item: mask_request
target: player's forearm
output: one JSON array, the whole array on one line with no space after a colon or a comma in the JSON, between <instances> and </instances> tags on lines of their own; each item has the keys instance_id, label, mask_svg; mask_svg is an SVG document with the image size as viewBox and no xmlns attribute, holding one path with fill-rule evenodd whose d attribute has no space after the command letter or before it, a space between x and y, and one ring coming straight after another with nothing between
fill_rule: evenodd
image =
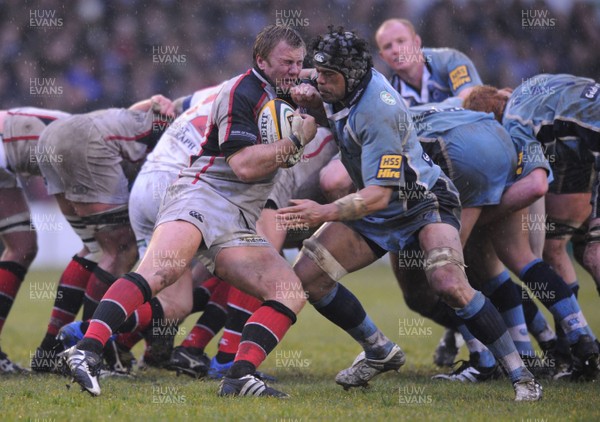
<instances>
[{"instance_id":1,"label":"player's forearm","mask_svg":"<svg viewBox=\"0 0 600 422\"><path fill-rule=\"evenodd\" d=\"M379 186L369 186L354 193L350 194L343 197L330 204L334 206L330 211L334 217L333 220L341 221L356 220L364 217L374 212L384 209L388 206L392 192L391 188Z\"/></svg>"},{"instance_id":2,"label":"player's forearm","mask_svg":"<svg viewBox=\"0 0 600 422\"><path fill-rule=\"evenodd\" d=\"M229 164L240 180L249 183L263 180L272 174L285 163L288 157L297 151L296 147L291 140L285 138L281 140L268 145L256 145L244 148L229 158Z\"/></svg>"}]
</instances>

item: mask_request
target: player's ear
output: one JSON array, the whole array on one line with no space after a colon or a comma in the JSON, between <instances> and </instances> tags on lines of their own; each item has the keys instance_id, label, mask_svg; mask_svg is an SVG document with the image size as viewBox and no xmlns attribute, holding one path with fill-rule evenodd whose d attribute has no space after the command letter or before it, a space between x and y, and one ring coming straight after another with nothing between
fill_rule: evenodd
<instances>
[{"instance_id":1,"label":"player's ear","mask_svg":"<svg viewBox=\"0 0 600 422\"><path fill-rule=\"evenodd\" d=\"M256 60L256 62L260 70L264 70L267 64L265 59L264 59L259 55L257 55Z\"/></svg>"},{"instance_id":2,"label":"player's ear","mask_svg":"<svg viewBox=\"0 0 600 422\"><path fill-rule=\"evenodd\" d=\"M418 49L420 49L422 45L422 41L420 36L419 35L415 35L415 44L417 45Z\"/></svg>"}]
</instances>

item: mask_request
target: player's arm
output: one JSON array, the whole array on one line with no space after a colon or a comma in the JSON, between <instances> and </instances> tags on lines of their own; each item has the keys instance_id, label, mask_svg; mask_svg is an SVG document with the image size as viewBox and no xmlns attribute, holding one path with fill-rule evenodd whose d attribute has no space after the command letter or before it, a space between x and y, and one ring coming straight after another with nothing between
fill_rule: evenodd
<instances>
[{"instance_id":1,"label":"player's arm","mask_svg":"<svg viewBox=\"0 0 600 422\"><path fill-rule=\"evenodd\" d=\"M239 179L245 182L252 182L262 180L274 172L281 167L285 167L288 160L293 155L302 147L312 140L316 134L316 124L313 117L305 114L294 116L292 127L292 138L284 138L271 144L259 144L247 146L240 149L228 156L227 161L230 166Z\"/></svg>"},{"instance_id":2,"label":"player's arm","mask_svg":"<svg viewBox=\"0 0 600 422\"><path fill-rule=\"evenodd\" d=\"M372 185L364 188L355 193L347 195L339 199L332 203L321 205L314 201L299 199L291 200L292 206L279 209L277 213L285 216L284 218L295 224L307 224L311 226L315 226L328 221L340 221L357 220L377 211L385 209L388 205L393 191L391 187Z\"/></svg>"},{"instance_id":3,"label":"player's arm","mask_svg":"<svg viewBox=\"0 0 600 422\"><path fill-rule=\"evenodd\" d=\"M154 112L169 116L175 116L175 106L173 102L168 98L163 96L164 95L157 94L148 99L140 101L136 103L129 107L129 110L148 112L151 108Z\"/></svg>"},{"instance_id":4,"label":"player's arm","mask_svg":"<svg viewBox=\"0 0 600 422\"><path fill-rule=\"evenodd\" d=\"M457 96L463 99L477 86L482 85L481 79L474 64L468 56L461 52L456 50L452 50L452 55L448 63L448 69L449 85L454 96Z\"/></svg>"}]
</instances>

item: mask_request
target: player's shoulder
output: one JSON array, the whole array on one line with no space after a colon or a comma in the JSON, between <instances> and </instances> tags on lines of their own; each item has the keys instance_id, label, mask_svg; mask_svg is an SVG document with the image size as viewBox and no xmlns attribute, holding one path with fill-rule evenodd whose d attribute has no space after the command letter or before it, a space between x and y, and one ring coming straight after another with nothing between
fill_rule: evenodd
<instances>
[{"instance_id":1,"label":"player's shoulder","mask_svg":"<svg viewBox=\"0 0 600 422\"><path fill-rule=\"evenodd\" d=\"M377 110L381 109L388 110L389 108L398 106L404 108L405 104L397 90L394 89L386 77L374 69L372 70L372 78L366 89L365 96L369 99L361 106L366 109L366 107Z\"/></svg>"},{"instance_id":2,"label":"player's shoulder","mask_svg":"<svg viewBox=\"0 0 600 422\"><path fill-rule=\"evenodd\" d=\"M375 118L379 121L388 120L395 121L399 114L408 110L402 98L399 94L390 84L384 75L373 69L372 77L361 100L352 111L350 118L357 126L372 127Z\"/></svg>"},{"instance_id":3,"label":"player's shoulder","mask_svg":"<svg viewBox=\"0 0 600 422\"><path fill-rule=\"evenodd\" d=\"M446 66L455 64L458 62L471 63L470 58L463 52L453 48L423 48L424 59L429 65L435 69L438 68L442 68Z\"/></svg>"}]
</instances>

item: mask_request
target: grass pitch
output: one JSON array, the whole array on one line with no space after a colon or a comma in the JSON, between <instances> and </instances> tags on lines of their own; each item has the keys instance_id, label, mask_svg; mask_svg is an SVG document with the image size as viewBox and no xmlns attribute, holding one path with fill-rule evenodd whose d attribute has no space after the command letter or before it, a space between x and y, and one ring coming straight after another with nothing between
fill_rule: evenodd
<instances>
[{"instance_id":1,"label":"grass pitch","mask_svg":"<svg viewBox=\"0 0 600 422\"><path fill-rule=\"evenodd\" d=\"M69 380L55 375L0 376L0 420L61 421L115 420L120 421L183 421L192 420L223 421L370 421L409 420L521 421L526 422L575 420L600 421L600 383L577 384L543 380L544 400L538 403L514 403L513 390L507 379L479 384L462 384L433 381L429 378L440 371L432 363L432 353L442 333L441 328L407 309L388 267L377 265L348 276L343 281L363 302L372 318L390 338L399 343L407 354L407 362L400 373L386 373L375 379L370 388L345 391L334 382L335 373L351 364L360 349L347 335L324 319L309 306L304 309L284 340L261 367L263 371L277 376L276 387L292 395L287 401L268 398L220 398L216 395L217 381L196 380L164 370L137 371L137 379L109 379L101 381L102 395L95 398L81 392L75 383L68 390ZM54 298L53 294L40 294L40 290L54 291L60 273L50 271L28 273L1 337L2 349L16 362L27 364L43 336ZM580 271L580 303L594 331L600 333L600 300L590 277ZM189 332L196 318L192 316L180 329L179 341ZM207 350L212 356L216 349L216 341ZM134 350L139 358L142 348L138 345ZM465 359L467 354L463 347L459 357Z\"/></svg>"}]
</instances>

